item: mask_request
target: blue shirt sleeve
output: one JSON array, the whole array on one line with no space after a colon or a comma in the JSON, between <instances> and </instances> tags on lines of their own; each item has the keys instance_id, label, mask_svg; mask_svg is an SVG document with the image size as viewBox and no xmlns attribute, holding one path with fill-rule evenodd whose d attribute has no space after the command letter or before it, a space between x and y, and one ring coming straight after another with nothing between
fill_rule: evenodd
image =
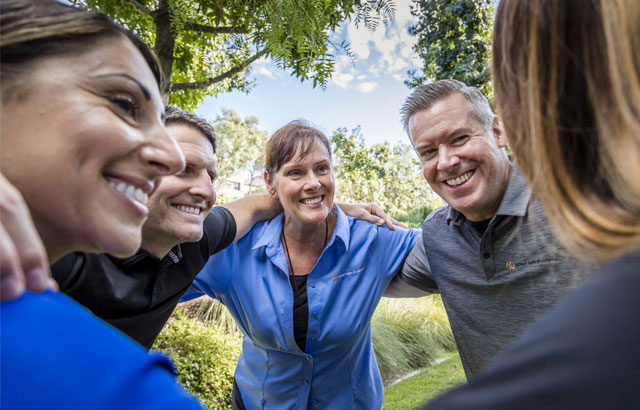
<instances>
[{"instance_id":1,"label":"blue shirt sleeve","mask_svg":"<svg viewBox=\"0 0 640 410\"><path fill-rule=\"evenodd\" d=\"M170 361L163 355L147 353L145 349L114 328L96 318L87 310L63 294L49 291L39 294L26 293L19 299L2 303L0 311L2 328L1 343L0 407L4 410L23 409L168 409L202 409L199 403L176 383Z\"/></svg>"}]
</instances>

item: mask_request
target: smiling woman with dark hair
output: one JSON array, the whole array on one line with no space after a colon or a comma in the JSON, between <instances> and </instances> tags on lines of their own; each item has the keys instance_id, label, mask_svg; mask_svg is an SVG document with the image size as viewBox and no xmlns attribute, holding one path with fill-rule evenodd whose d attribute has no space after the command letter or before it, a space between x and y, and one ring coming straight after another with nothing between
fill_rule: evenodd
<instances>
[{"instance_id":1,"label":"smiling woman with dark hair","mask_svg":"<svg viewBox=\"0 0 640 410\"><path fill-rule=\"evenodd\" d=\"M212 257L194 282L194 287L187 297L194 297L204 292L226 305L244 333L243 349L236 368L233 402L234 408L301 409L377 409L382 405L383 386L371 343L371 317L383 293L417 239L418 232L398 228L394 231L346 216L334 203L335 187L329 141L323 133L301 121L294 121L277 130L267 144L265 180L269 192L279 200L284 212L274 219L258 224L242 239Z\"/></svg>"},{"instance_id":2,"label":"smiling woman with dark hair","mask_svg":"<svg viewBox=\"0 0 640 410\"><path fill-rule=\"evenodd\" d=\"M19 269L26 269L24 254L43 245L48 263L73 250L130 255L139 248L141 237L141 227L148 214L147 199L158 177L174 173L184 166L182 154L164 129L164 107L159 91L160 71L152 53L142 42L101 14L72 7L51 0L4 0L0 3L1 145L2 194L1 256L10 258L12 265L2 264L3 287L7 278L15 278ZM2 410L48 408L54 409L201 408L174 382L169 361L164 357L148 354L139 346L60 293L46 291L42 293L26 293L15 300L1 302L1 405Z\"/></svg>"}]
</instances>

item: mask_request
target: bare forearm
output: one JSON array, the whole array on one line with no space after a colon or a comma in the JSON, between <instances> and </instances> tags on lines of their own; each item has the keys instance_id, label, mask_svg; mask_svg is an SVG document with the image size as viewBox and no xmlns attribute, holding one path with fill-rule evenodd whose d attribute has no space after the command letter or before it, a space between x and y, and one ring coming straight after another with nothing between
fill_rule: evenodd
<instances>
[{"instance_id":1,"label":"bare forearm","mask_svg":"<svg viewBox=\"0 0 640 410\"><path fill-rule=\"evenodd\" d=\"M229 210L233 216L236 222L236 233L235 240L240 239L258 222L271 219L278 215L282 210L277 200L266 194L250 195L235 201L221 205L223 207Z\"/></svg>"}]
</instances>

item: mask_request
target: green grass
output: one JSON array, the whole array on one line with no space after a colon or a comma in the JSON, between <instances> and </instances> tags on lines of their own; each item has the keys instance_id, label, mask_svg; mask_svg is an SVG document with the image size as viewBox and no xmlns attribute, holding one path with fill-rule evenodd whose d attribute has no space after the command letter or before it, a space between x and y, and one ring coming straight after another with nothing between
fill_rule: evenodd
<instances>
[{"instance_id":1,"label":"green grass","mask_svg":"<svg viewBox=\"0 0 640 410\"><path fill-rule=\"evenodd\" d=\"M372 343L383 380L385 384L414 370L425 367L448 351L456 350L455 343L441 299L437 294L417 299L393 299L383 298L376 311L372 320Z\"/></svg>"},{"instance_id":2,"label":"green grass","mask_svg":"<svg viewBox=\"0 0 640 410\"><path fill-rule=\"evenodd\" d=\"M455 354L454 356L439 364L428 368L418 374L385 389L385 394L382 409L395 410L414 409L426 403L446 391L466 381L463 369L460 360L459 355Z\"/></svg>"}]
</instances>

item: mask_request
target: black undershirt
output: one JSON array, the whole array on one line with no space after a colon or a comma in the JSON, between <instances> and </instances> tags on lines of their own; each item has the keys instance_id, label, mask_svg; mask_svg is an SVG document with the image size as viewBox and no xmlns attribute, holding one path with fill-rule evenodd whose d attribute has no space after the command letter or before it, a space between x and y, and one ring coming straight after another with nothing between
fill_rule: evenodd
<instances>
[{"instance_id":1,"label":"black undershirt","mask_svg":"<svg viewBox=\"0 0 640 410\"><path fill-rule=\"evenodd\" d=\"M293 326L295 341L299 348L304 352L305 350L307 335L309 314L308 307L307 284L307 279L308 275L291 275L290 278L294 297L293 306Z\"/></svg>"},{"instance_id":2,"label":"black undershirt","mask_svg":"<svg viewBox=\"0 0 640 410\"><path fill-rule=\"evenodd\" d=\"M476 221L468 221L479 234L481 236L483 235L491 220L492 219L484 219L486 220Z\"/></svg>"}]
</instances>

